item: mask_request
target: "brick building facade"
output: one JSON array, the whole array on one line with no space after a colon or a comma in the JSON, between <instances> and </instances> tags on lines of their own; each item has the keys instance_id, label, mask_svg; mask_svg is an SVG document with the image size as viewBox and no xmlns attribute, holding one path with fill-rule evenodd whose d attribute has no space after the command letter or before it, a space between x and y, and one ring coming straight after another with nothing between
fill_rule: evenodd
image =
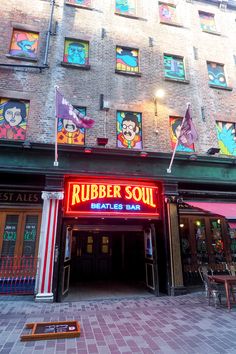
<instances>
[{"instance_id":1,"label":"brick building facade","mask_svg":"<svg viewBox=\"0 0 236 354\"><path fill-rule=\"evenodd\" d=\"M78 243L77 228L87 233L97 225L111 235L114 225L121 224L120 233L129 231L138 234L148 229L152 236L154 254L150 257L144 256L143 264L148 288L157 294L161 291L176 294L185 291L185 286L194 281L198 265L204 263L210 264L218 270L223 270L225 262L235 261L234 241L236 237L233 221L236 217L235 209L229 216L222 208L223 203L234 204L236 197L235 187L236 183L235 163L236 147L234 130L236 125L235 108L236 66L235 25L236 6L234 2L198 1L183 1L168 3L149 0L148 5L142 0L129 2L129 6L122 7L122 1L63 1L35 1L33 8L30 0L15 1L9 0L2 8L0 55L0 74L1 124L4 119L4 105L9 101L21 101L27 106L27 120L24 128L24 138L8 134L0 126L1 144L0 154L1 180L1 214L0 245L1 257L27 257L25 233L27 228L35 231L35 244L28 255L33 258L32 279L37 262L38 268L35 289L37 299L59 299L68 292L64 282L71 283L68 269L73 270L73 257L65 258L64 249L68 227L72 231L71 238ZM63 193L67 199L68 182L83 179L94 183L139 184L143 189L147 183L159 186L159 216L144 214L123 215L106 214L102 219L90 214L86 215L73 212L66 214ZM72 105L86 109L86 114L95 120L94 128L85 130L85 144L58 144L59 166L54 166L55 114L55 84ZM191 149L177 152L171 175L166 172L172 153L170 122L184 117L187 102L191 102L191 115L199 137ZM121 118L124 112L138 113L140 145L132 148L120 147L117 138ZM199 202L219 203L219 213L196 206L187 206L191 200ZM83 61L68 60L70 45L83 50ZM164 98L155 98L155 91L161 88L166 92ZM12 240L6 236L7 226L17 234ZM216 244L223 240L225 250L217 253ZM44 190L42 198L33 200L28 194L36 194ZM98 137L108 139L106 146L98 146ZM209 149L220 147L217 155L209 155ZM37 221L26 222L30 211ZM203 241L200 246L195 242L198 234ZM9 215L19 216L12 221L7 220ZM18 199L26 198L20 204ZM55 216L49 218L53 210Z\"/></svg>"}]
</instances>

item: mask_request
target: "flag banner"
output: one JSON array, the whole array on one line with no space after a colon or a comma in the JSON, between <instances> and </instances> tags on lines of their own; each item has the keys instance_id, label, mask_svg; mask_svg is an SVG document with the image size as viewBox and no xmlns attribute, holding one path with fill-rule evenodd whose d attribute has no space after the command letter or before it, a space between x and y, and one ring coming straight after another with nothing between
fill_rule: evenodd
<instances>
[{"instance_id":1,"label":"flag banner","mask_svg":"<svg viewBox=\"0 0 236 354\"><path fill-rule=\"evenodd\" d=\"M190 115L190 105L188 105L185 116L182 123L180 133L178 138L178 142L187 147L191 146L198 138L198 135L195 127L192 121L192 119Z\"/></svg>"},{"instance_id":2,"label":"flag banner","mask_svg":"<svg viewBox=\"0 0 236 354\"><path fill-rule=\"evenodd\" d=\"M70 120L75 124L77 128L82 128L89 129L93 127L95 123L93 119L87 116L85 116L75 109L64 97L58 90L56 87L56 118L58 118Z\"/></svg>"},{"instance_id":3,"label":"flag banner","mask_svg":"<svg viewBox=\"0 0 236 354\"><path fill-rule=\"evenodd\" d=\"M179 135L178 134L176 143L171 159L168 169L167 167L167 173L171 173L171 170L174 159L178 144L182 144L183 146L188 147L192 145L198 138L198 135L195 127L192 121L192 119L190 115L190 103L189 105L188 103L186 112L182 122Z\"/></svg>"}]
</instances>

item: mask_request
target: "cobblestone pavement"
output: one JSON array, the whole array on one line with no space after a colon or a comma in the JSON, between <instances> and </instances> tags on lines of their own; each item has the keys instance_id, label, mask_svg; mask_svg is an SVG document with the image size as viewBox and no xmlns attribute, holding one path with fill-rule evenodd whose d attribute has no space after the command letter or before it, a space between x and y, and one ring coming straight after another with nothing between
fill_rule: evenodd
<instances>
[{"instance_id":1,"label":"cobblestone pavement","mask_svg":"<svg viewBox=\"0 0 236 354\"><path fill-rule=\"evenodd\" d=\"M0 354L8 354L62 353L71 354L75 353L86 354L100 353L105 354L119 354L137 353L147 354L151 353L176 354L207 354L219 353L236 354L236 307L229 312L223 307L216 309L212 306L208 306L202 292L176 297L161 297L157 298L153 296L140 298L88 301L46 304L36 303L30 298L4 297L0 298ZM77 320L81 323L81 334L80 338L35 341L31 342L20 342L20 335L30 331L24 328L25 324L31 322L58 321Z\"/></svg>"}]
</instances>

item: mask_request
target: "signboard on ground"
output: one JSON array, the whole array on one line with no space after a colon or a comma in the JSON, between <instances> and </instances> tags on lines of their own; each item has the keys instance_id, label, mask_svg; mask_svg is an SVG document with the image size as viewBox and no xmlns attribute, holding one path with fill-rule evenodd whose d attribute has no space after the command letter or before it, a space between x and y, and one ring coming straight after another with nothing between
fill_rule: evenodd
<instances>
[{"instance_id":1,"label":"signboard on ground","mask_svg":"<svg viewBox=\"0 0 236 354\"><path fill-rule=\"evenodd\" d=\"M21 341L25 341L40 340L49 339L64 338L79 337L80 335L80 324L76 321L64 321L62 322L48 322L30 323L26 324L26 328L31 329L32 329L32 333L28 334L21 335Z\"/></svg>"}]
</instances>

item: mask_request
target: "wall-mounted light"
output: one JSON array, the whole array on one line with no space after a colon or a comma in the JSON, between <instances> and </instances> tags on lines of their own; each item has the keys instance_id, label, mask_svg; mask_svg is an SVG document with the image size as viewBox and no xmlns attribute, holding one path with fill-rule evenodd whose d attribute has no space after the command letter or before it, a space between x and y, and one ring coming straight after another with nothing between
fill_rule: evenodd
<instances>
[{"instance_id":1,"label":"wall-mounted light","mask_svg":"<svg viewBox=\"0 0 236 354\"><path fill-rule=\"evenodd\" d=\"M165 91L162 89L158 89L155 93L154 97L155 111L155 116L159 115L157 113L157 101L158 99L162 99L165 95Z\"/></svg>"},{"instance_id":2,"label":"wall-mounted light","mask_svg":"<svg viewBox=\"0 0 236 354\"><path fill-rule=\"evenodd\" d=\"M198 159L196 158L198 158L196 154L191 154L190 156L189 154L189 158L188 156L189 160L190 160L194 161Z\"/></svg>"},{"instance_id":3,"label":"wall-mounted light","mask_svg":"<svg viewBox=\"0 0 236 354\"><path fill-rule=\"evenodd\" d=\"M109 101L105 100L104 99L104 94L100 94L100 110L109 110L110 108L110 106Z\"/></svg>"},{"instance_id":4,"label":"wall-mounted light","mask_svg":"<svg viewBox=\"0 0 236 354\"><path fill-rule=\"evenodd\" d=\"M84 150L84 152L90 154L88 153L92 153L92 149L88 147L85 147Z\"/></svg>"},{"instance_id":5,"label":"wall-mounted light","mask_svg":"<svg viewBox=\"0 0 236 354\"><path fill-rule=\"evenodd\" d=\"M215 148L213 147L209 149L208 148L207 153L209 155L214 155L220 152L220 148Z\"/></svg>"},{"instance_id":6,"label":"wall-mounted light","mask_svg":"<svg viewBox=\"0 0 236 354\"><path fill-rule=\"evenodd\" d=\"M148 153L144 151L141 151L140 154L141 157L147 157L148 155Z\"/></svg>"}]
</instances>

